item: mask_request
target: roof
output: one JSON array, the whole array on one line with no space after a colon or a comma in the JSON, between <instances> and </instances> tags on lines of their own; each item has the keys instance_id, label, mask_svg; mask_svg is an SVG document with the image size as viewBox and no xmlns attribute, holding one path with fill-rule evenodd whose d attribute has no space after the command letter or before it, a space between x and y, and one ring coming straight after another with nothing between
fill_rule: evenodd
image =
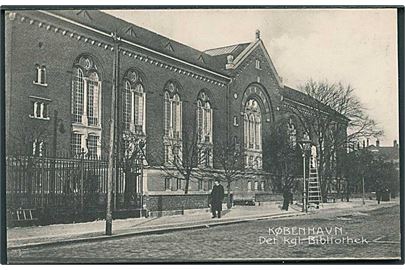
<instances>
[{"instance_id":1,"label":"roof","mask_svg":"<svg viewBox=\"0 0 405 270\"><path fill-rule=\"evenodd\" d=\"M84 10L64 9L66 10L49 10L53 14L58 15L78 23L109 33L116 31L119 36L127 40L156 51L204 68L218 73L227 77L228 73L225 69L225 65L217 60L216 58L208 54L176 41L141 27L100 11L88 9Z\"/></svg>"},{"instance_id":2,"label":"roof","mask_svg":"<svg viewBox=\"0 0 405 270\"><path fill-rule=\"evenodd\" d=\"M210 49L204 51L205 53L210 55L213 56L224 55L228 55L233 54L231 55L236 56L246 48L250 43L242 43L240 44L236 44L228 46Z\"/></svg>"},{"instance_id":3,"label":"roof","mask_svg":"<svg viewBox=\"0 0 405 270\"><path fill-rule=\"evenodd\" d=\"M285 85L284 88L280 89L280 92L283 97L294 101L300 103L310 106L314 108L317 108L333 115L333 114L342 118L343 118L348 121L350 120L345 116L339 113L323 103L307 94L298 90L292 88Z\"/></svg>"},{"instance_id":4,"label":"roof","mask_svg":"<svg viewBox=\"0 0 405 270\"><path fill-rule=\"evenodd\" d=\"M207 54L215 58L217 62L221 64L224 68L225 67L228 61L227 62L227 57L228 55L232 55L235 60L239 54L240 55L250 44L251 43L239 43L241 44L237 44L223 47L215 48L203 51Z\"/></svg>"}]
</instances>

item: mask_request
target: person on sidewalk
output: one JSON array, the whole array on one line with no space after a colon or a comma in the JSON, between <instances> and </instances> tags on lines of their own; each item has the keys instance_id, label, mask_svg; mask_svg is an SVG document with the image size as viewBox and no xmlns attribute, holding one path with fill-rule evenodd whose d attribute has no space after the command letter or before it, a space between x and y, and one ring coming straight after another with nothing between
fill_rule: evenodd
<instances>
[{"instance_id":1,"label":"person on sidewalk","mask_svg":"<svg viewBox=\"0 0 405 270\"><path fill-rule=\"evenodd\" d=\"M212 187L211 198L211 202L212 218L219 217L217 218L221 218L222 204L222 202L224 198L224 189L223 187L218 180L215 180L215 184L213 188Z\"/></svg>"}]
</instances>

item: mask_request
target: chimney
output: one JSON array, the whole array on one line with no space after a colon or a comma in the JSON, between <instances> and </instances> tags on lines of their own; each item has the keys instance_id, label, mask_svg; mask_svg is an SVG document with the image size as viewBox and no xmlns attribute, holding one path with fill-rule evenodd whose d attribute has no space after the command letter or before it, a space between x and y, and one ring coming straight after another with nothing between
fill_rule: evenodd
<instances>
[{"instance_id":1,"label":"chimney","mask_svg":"<svg viewBox=\"0 0 405 270\"><path fill-rule=\"evenodd\" d=\"M398 146L397 140L394 140L393 143L394 147L397 148Z\"/></svg>"},{"instance_id":2,"label":"chimney","mask_svg":"<svg viewBox=\"0 0 405 270\"><path fill-rule=\"evenodd\" d=\"M377 138L376 143L376 147L380 147L380 142Z\"/></svg>"},{"instance_id":3,"label":"chimney","mask_svg":"<svg viewBox=\"0 0 405 270\"><path fill-rule=\"evenodd\" d=\"M229 55L228 54L227 59L226 69L232 69L234 67L234 63L233 62L234 58L233 55Z\"/></svg>"},{"instance_id":4,"label":"chimney","mask_svg":"<svg viewBox=\"0 0 405 270\"><path fill-rule=\"evenodd\" d=\"M260 40L260 31L258 28L255 33L256 40Z\"/></svg>"}]
</instances>

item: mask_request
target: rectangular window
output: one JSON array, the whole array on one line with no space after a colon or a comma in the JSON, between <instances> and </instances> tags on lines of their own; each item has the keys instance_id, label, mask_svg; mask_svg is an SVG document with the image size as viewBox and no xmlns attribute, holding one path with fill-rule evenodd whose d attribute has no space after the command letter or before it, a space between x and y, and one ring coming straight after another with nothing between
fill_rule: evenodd
<instances>
[{"instance_id":1,"label":"rectangular window","mask_svg":"<svg viewBox=\"0 0 405 270\"><path fill-rule=\"evenodd\" d=\"M261 190L264 191L265 189L265 183L263 180L261 183Z\"/></svg>"},{"instance_id":2,"label":"rectangular window","mask_svg":"<svg viewBox=\"0 0 405 270\"><path fill-rule=\"evenodd\" d=\"M97 157L97 146L98 136L90 135L89 135L87 139L87 143L88 157L94 158Z\"/></svg>"},{"instance_id":3,"label":"rectangular window","mask_svg":"<svg viewBox=\"0 0 405 270\"><path fill-rule=\"evenodd\" d=\"M166 182L164 182L165 186L165 190L167 191L171 190L171 178L169 177L165 177L164 181Z\"/></svg>"},{"instance_id":4,"label":"rectangular window","mask_svg":"<svg viewBox=\"0 0 405 270\"><path fill-rule=\"evenodd\" d=\"M198 188L199 192L201 190L203 190L203 182L200 178L198 181Z\"/></svg>"},{"instance_id":5,"label":"rectangular window","mask_svg":"<svg viewBox=\"0 0 405 270\"><path fill-rule=\"evenodd\" d=\"M171 111L171 103L168 98L167 96L165 99L165 120L164 118L165 134L166 136L170 136L170 131Z\"/></svg>"},{"instance_id":6,"label":"rectangular window","mask_svg":"<svg viewBox=\"0 0 405 270\"><path fill-rule=\"evenodd\" d=\"M258 188L258 181L255 181L254 184L254 190L256 190L257 192Z\"/></svg>"},{"instance_id":7,"label":"rectangular window","mask_svg":"<svg viewBox=\"0 0 405 270\"><path fill-rule=\"evenodd\" d=\"M49 120L48 113L48 103L43 101L34 101L33 103L32 101L33 110L33 114L30 116L33 118L45 119Z\"/></svg>"},{"instance_id":8,"label":"rectangular window","mask_svg":"<svg viewBox=\"0 0 405 270\"><path fill-rule=\"evenodd\" d=\"M260 60L256 59L256 66L255 64L256 69L260 70L261 68L261 64Z\"/></svg>"},{"instance_id":9,"label":"rectangular window","mask_svg":"<svg viewBox=\"0 0 405 270\"><path fill-rule=\"evenodd\" d=\"M123 116L124 128L125 130L129 130L130 128L131 117L132 103L132 95L130 91L126 89L124 92L124 101Z\"/></svg>"},{"instance_id":10,"label":"rectangular window","mask_svg":"<svg viewBox=\"0 0 405 270\"><path fill-rule=\"evenodd\" d=\"M75 77L73 83L73 91L72 101L73 105L72 110L72 121L75 123L82 123L82 119L84 104L84 81L80 74L76 76Z\"/></svg>"},{"instance_id":11,"label":"rectangular window","mask_svg":"<svg viewBox=\"0 0 405 270\"><path fill-rule=\"evenodd\" d=\"M81 145L82 135L80 134L72 133L71 138L71 153L73 157L79 157L79 156L81 152Z\"/></svg>"},{"instance_id":12,"label":"rectangular window","mask_svg":"<svg viewBox=\"0 0 405 270\"><path fill-rule=\"evenodd\" d=\"M135 92L134 93L134 99L135 97L134 105L135 103L134 111L135 131L135 132L140 134L143 133L143 114L144 100L143 93Z\"/></svg>"},{"instance_id":13,"label":"rectangular window","mask_svg":"<svg viewBox=\"0 0 405 270\"><path fill-rule=\"evenodd\" d=\"M252 189L252 185L251 181L248 181L247 186L248 191L251 191Z\"/></svg>"},{"instance_id":14,"label":"rectangular window","mask_svg":"<svg viewBox=\"0 0 405 270\"><path fill-rule=\"evenodd\" d=\"M177 179L177 190L181 190L182 188L182 179L178 178Z\"/></svg>"},{"instance_id":15,"label":"rectangular window","mask_svg":"<svg viewBox=\"0 0 405 270\"><path fill-rule=\"evenodd\" d=\"M99 86L98 82L93 81L89 81L88 84L87 112L88 120L88 124L92 126L97 126L98 124L98 116L99 90Z\"/></svg>"}]
</instances>

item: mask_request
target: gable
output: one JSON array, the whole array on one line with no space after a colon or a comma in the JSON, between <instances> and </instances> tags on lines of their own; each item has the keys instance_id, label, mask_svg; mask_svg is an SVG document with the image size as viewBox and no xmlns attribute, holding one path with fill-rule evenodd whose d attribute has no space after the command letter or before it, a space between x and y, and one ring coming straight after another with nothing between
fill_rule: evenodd
<instances>
[{"instance_id":1,"label":"gable","mask_svg":"<svg viewBox=\"0 0 405 270\"><path fill-rule=\"evenodd\" d=\"M267 74L274 77L280 87L283 88L284 86L281 78L278 74L276 69L270 57L270 56L263 43L262 40L258 40L252 43L241 52L234 60L232 69L236 71L242 67L246 61L251 56L264 56L262 57L257 57L260 58L262 70L266 66L268 67Z\"/></svg>"}]
</instances>

